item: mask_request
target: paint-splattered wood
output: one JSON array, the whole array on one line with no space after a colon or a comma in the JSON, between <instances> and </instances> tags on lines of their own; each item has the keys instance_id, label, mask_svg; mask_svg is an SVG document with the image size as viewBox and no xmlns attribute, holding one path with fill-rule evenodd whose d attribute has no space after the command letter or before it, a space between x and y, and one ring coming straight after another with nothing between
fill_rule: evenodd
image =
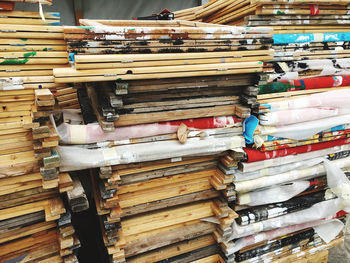
<instances>
[{"instance_id":1,"label":"paint-splattered wood","mask_svg":"<svg viewBox=\"0 0 350 263\"><path fill-rule=\"evenodd\" d=\"M119 54L142 53L146 53L144 54L153 53L173 53L196 52L209 52L224 51L228 52L232 51L249 50L265 50L270 48L269 45L238 45L230 46L232 45L223 46L216 46L188 47L179 47L173 46L162 48L145 47L135 48L127 48L129 47L121 48L116 47L104 48L69 48L70 53L81 54L81 55L86 54Z\"/></svg>"},{"instance_id":2,"label":"paint-splattered wood","mask_svg":"<svg viewBox=\"0 0 350 263\"><path fill-rule=\"evenodd\" d=\"M81 27L63 27L65 34L102 34L106 35L110 34L114 34L126 37L136 35L136 36L159 35L165 35L182 34L189 35L193 34L206 35L225 35L226 37L244 34L259 34L264 34L269 35L273 32L270 28L266 27L255 28L247 27L232 27L228 26L224 27L218 27L212 26L208 24L208 27L141 27L105 26ZM122 40L122 37L116 40ZM185 39L187 37L182 37Z\"/></svg>"}]
</instances>

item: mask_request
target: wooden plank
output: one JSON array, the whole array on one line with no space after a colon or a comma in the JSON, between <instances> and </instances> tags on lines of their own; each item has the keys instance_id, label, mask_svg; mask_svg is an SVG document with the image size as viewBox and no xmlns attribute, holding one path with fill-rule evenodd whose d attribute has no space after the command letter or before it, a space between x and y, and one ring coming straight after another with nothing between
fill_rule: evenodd
<instances>
[{"instance_id":1,"label":"wooden plank","mask_svg":"<svg viewBox=\"0 0 350 263\"><path fill-rule=\"evenodd\" d=\"M125 251L125 256L128 257L136 255L152 250L185 240L193 239L202 236L213 233L215 229L215 225L211 223L206 222L202 222L192 221L194 222L185 223L177 225L167 228L160 232L149 235L132 240L127 240Z\"/></svg>"},{"instance_id":2,"label":"wooden plank","mask_svg":"<svg viewBox=\"0 0 350 263\"><path fill-rule=\"evenodd\" d=\"M144 215L133 218L127 219L123 222L121 222L122 228L125 236L127 236L139 233L145 232L159 228L181 223L202 218L212 216L213 212L211 206L212 202L204 202L196 204L183 206L182 207L170 209L166 211L156 212L149 214Z\"/></svg>"},{"instance_id":3,"label":"wooden plank","mask_svg":"<svg viewBox=\"0 0 350 263\"><path fill-rule=\"evenodd\" d=\"M54 222L42 222L44 223L39 223L27 226L22 228L16 229L14 229L6 233L2 233L0 239L0 244L4 243L27 236L47 230L54 229L56 228L56 223Z\"/></svg>"},{"instance_id":4,"label":"wooden plank","mask_svg":"<svg viewBox=\"0 0 350 263\"><path fill-rule=\"evenodd\" d=\"M147 263L154 262L173 257L182 254L201 248L211 245L216 243L214 239L211 235L207 235L199 238L188 241L186 241L171 245L167 247L142 255L132 258L128 259L128 262L134 263L139 262L143 262Z\"/></svg>"}]
</instances>

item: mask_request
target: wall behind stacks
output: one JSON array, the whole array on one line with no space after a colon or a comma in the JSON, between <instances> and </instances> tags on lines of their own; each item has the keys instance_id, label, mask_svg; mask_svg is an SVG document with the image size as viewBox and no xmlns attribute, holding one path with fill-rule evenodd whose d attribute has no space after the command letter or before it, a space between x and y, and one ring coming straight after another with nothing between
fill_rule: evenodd
<instances>
[{"instance_id":1,"label":"wall behind stacks","mask_svg":"<svg viewBox=\"0 0 350 263\"><path fill-rule=\"evenodd\" d=\"M201 3L197 0L120 0L82 0L83 6L84 18L89 19L131 19L140 16L147 16L153 13L159 12L166 8L172 11L193 7ZM51 6L43 6L45 11L56 11L61 13L62 25L75 25L74 10L73 0L54 0L54 4ZM38 5L16 3L16 10L38 11Z\"/></svg>"}]
</instances>

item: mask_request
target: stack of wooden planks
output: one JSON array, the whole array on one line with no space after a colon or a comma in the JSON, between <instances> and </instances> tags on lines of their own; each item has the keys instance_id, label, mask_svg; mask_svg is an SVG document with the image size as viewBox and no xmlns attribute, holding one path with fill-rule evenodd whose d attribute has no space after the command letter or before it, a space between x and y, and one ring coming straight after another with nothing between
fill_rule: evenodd
<instances>
[{"instance_id":1,"label":"stack of wooden planks","mask_svg":"<svg viewBox=\"0 0 350 263\"><path fill-rule=\"evenodd\" d=\"M127 80L181 77L213 76L232 74L240 74L260 72L263 70L261 61L269 59L272 54L268 51L259 51L254 49L261 49L260 45L246 52L230 53L208 52L205 59L197 53L191 53L191 49L172 49L162 48L162 43L171 46L183 42L196 47L197 51L206 51L199 49L204 45L215 45L217 41L222 42L225 46L231 41L245 41L250 44L263 43L265 39L271 39L272 31L268 28L261 28L252 30L249 28L212 26L205 24L198 25L193 23L177 24L172 23L166 24L157 21L141 26L134 26L135 22L107 21L91 21L85 20L84 24L89 24L83 27L64 27L65 36L74 52L79 54L83 51L84 55L74 56L75 69L63 68L54 69L55 81L59 83ZM157 48L152 52L166 52L167 54L151 55L112 55L111 53L141 53L143 49L139 50L138 45L148 46ZM121 46L120 50L109 49L107 45ZM109 53L108 55L92 56L96 53ZM186 52L186 55L182 54L169 54L171 52ZM87 46L86 51L78 48ZM128 48L123 51L123 46ZM144 50L148 53L153 51ZM94 46L99 48L88 48ZM104 45L107 50L104 51Z\"/></svg>"},{"instance_id":2,"label":"stack of wooden planks","mask_svg":"<svg viewBox=\"0 0 350 263\"><path fill-rule=\"evenodd\" d=\"M325 1L311 0L305 1L267 0L213 0L205 5L175 12L175 19L219 24L234 25L261 26L272 26L277 34L285 32L294 33L317 33L336 32L348 32L349 17L348 16L348 7L349 1Z\"/></svg>"},{"instance_id":3,"label":"stack of wooden planks","mask_svg":"<svg viewBox=\"0 0 350 263\"><path fill-rule=\"evenodd\" d=\"M227 32L215 32L215 28L219 27L223 26L195 22L181 21L147 21L137 20L131 21L119 20L79 20L84 27L79 29L75 28L67 28L67 37L69 52L76 54L128 54L137 52L142 54L157 53L173 53L196 52L232 51L243 50L253 50L268 49L270 41L262 36L266 33L254 35L252 31L245 37L240 36L232 31L232 35L228 35ZM131 30L134 28L147 28L147 34L152 33L150 38L141 35L136 37L137 42L132 38L136 36L122 33L114 32L113 28L122 28L126 27ZM104 40L102 33L103 30L111 30ZM209 31L204 31L209 27L216 27ZM177 32L172 33L171 28L176 28ZM154 32L148 32L151 28ZM162 39L156 39L162 35ZM193 31L188 31L190 27ZM96 38L91 37L96 34ZM85 31L82 29L90 29Z\"/></svg>"},{"instance_id":4,"label":"stack of wooden planks","mask_svg":"<svg viewBox=\"0 0 350 263\"><path fill-rule=\"evenodd\" d=\"M265 28L253 29L236 27L212 26L202 23L163 21L132 21L82 20L83 27L65 27L64 31L74 62L75 69L54 69L56 83L75 82L84 121L80 125L79 117L71 110L64 111L63 116L56 124L61 140L59 151L61 158L61 171L90 169L95 204L105 247L112 262L175 262L182 260L189 262L223 262L218 244L222 242L221 236L232 224L237 215L228 205L228 200L235 200L234 191L229 185L233 179L233 175L225 175L219 168L220 159L231 159L225 151L237 148L241 149L245 144L243 137L243 119L250 117L250 107L256 103L258 73L263 71L262 62L273 59L273 52L270 48L272 31Z\"/></svg>"},{"instance_id":5,"label":"stack of wooden planks","mask_svg":"<svg viewBox=\"0 0 350 263\"><path fill-rule=\"evenodd\" d=\"M48 88L55 95L57 103L60 108L78 108L77 91L70 86L65 84L55 84L53 78L52 69L58 67L69 66L68 61L67 46L63 36L63 28L59 26L60 22L60 14L55 12L47 13L43 13L44 20L39 12L19 11L12 10L14 5L11 9L2 9L0 21L0 58L1 60L0 77L4 79L6 78L23 89L29 89ZM52 1L31 1L49 4ZM0 4L7 3L2 1ZM27 1L18 1L21 2L29 2Z\"/></svg>"},{"instance_id":6,"label":"stack of wooden planks","mask_svg":"<svg viewBox=\"0 0 350 263\"><path fill-rule=\"evenodd\" d=\"M64 31L74 62L74 68L59 68L54 70L56 83L73 82L77 83L88 82L82 86L86 90L86 94L80 94L80 99L88 97L98 121L105 131L113 131L115 127L174 120L215 116L236 115L244 118L250 115L249 108L241 106L239 102L243 89L256 83L256 72L264 71L263 62L273 59L273 52L270 48L272 40L271 30L266 28L255 29L219 26L213 27L203 23L163 21L130 21L82 20L83 27L65 27Z\"/></svg>"},{"instance_id":7,"label":"stack of wooden planks","mask_svg":"<svg viewBox=\"0 0 350 263\"><path fill-rule=\"evenodd\" d=\"M67 60L64 49L63 36L59 45L59 51L45 45L46 39L37 40L44 37L39 35L46 30L59 31L59 27L46 25L59 23L59 14L55 13L43 14L48 18L45 23L37 12L11 11L15 5L11 4L12 8L5 8L0 11L1 17L1 34L0 38L2 71L0 81L0 164L0 198L1 202L0 211L0 262L12 259L25 260L22 262L44 262L48 260L54 262L77 262L73 252L74 247L70 242L68 247L62 245L66 238L73 239L74 230L70 230L70 234L60 234L61 228L59 220L66 211L59 194L70 190L74 185L68 173L59 173L58 168L60 159L56 149L59 139L50 119L55 106L55 98L49 89L55 86L52 74L52 64L56 63L62 66ZM28 32L28 39L17 30L23 30L27 32L33 30L38 31L37 35ZM9 3L1 1L0 6L5 6ZM80 244L76 238L75 244ZM51 1L39 1L48 3Z\"/></svg>"},{"instance_id":8,"label":"stack of wooden planks","mask_svg":"<svg viewBox=\"0 0 350 263\"><path fill-rule=\"evenodd\" d=\"M226 204L219 200L220 193L215 187L222 189L231 178L225 176L216 168L217 156L202 158L187 158L177 161L165 160L114 166L101 168L99 172L93 170L91 175L94 188L94 195L97 211L100 217L102 233L107 250L115 262L122 262L126 257L128 262L155 262L167 259L173 260L180 255L192 261L219 253L213 233L218 226L224 228L231 224L236 215ZM216 226L205 218L216 217L220 225Z\"/></svg>"}]
</instances>

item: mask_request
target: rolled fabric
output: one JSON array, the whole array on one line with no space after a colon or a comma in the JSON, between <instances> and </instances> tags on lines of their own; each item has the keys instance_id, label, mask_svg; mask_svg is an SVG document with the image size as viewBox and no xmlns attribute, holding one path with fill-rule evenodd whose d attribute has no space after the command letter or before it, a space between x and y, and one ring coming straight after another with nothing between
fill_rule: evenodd
<instances>
[{"instance_id":1,"label":"rolled fabric","mask_svg":"<svg viewBox=\"0 0 350 263\"><path fill-rule=\"evenodd\" d=\"M260 173L266 175L270 173L270 168L273 169L273 167L278 166L289 164L319 157L326 157L332 160L330 157L334 156L338 157L341 152L345 152L350 150L350 144L345 144L343 145L337 146L323 149L294 155L290 155L278 158L272 159L268 159L256 162L243 162L239 163L239 171L244 173L253 172L255 171ZM345 158L349 155L345 154ZM337 157L333 159L338 159Z\"/></svg>"},{"instance_id":2,"label":"rolled fabric","mask_svg":"<svg viewBox=\"0 0 350 263\"><path fill-rule=\"evenodd\" d=\"M332 147L339 146L347 144L350 144L350 138L345 138L347 139L344 139L333 141L318 143L314 144L306 145L290 148L279 150L270 151L266 152L262 152L256 149L247 148L243 148L247 156L247 162L255 162L287 156L316 151Z\"/></svg>"},{"instance_id":3,"label":"rolled fabric","mask_svg":"<svg viewBox=\"0 0 350 263\"><path fill-rule=\"evenodd\" d=\"M293 80L289 80L274 82L269 83L265 85L261 85L260 88L259 94L264 94L282 92L294 91L298 90L319 89L324 88L341 87L350 85L350 75L346 75L344 76L334 76L316 77L301 79Z\"/></svg>"}]
</instances>

